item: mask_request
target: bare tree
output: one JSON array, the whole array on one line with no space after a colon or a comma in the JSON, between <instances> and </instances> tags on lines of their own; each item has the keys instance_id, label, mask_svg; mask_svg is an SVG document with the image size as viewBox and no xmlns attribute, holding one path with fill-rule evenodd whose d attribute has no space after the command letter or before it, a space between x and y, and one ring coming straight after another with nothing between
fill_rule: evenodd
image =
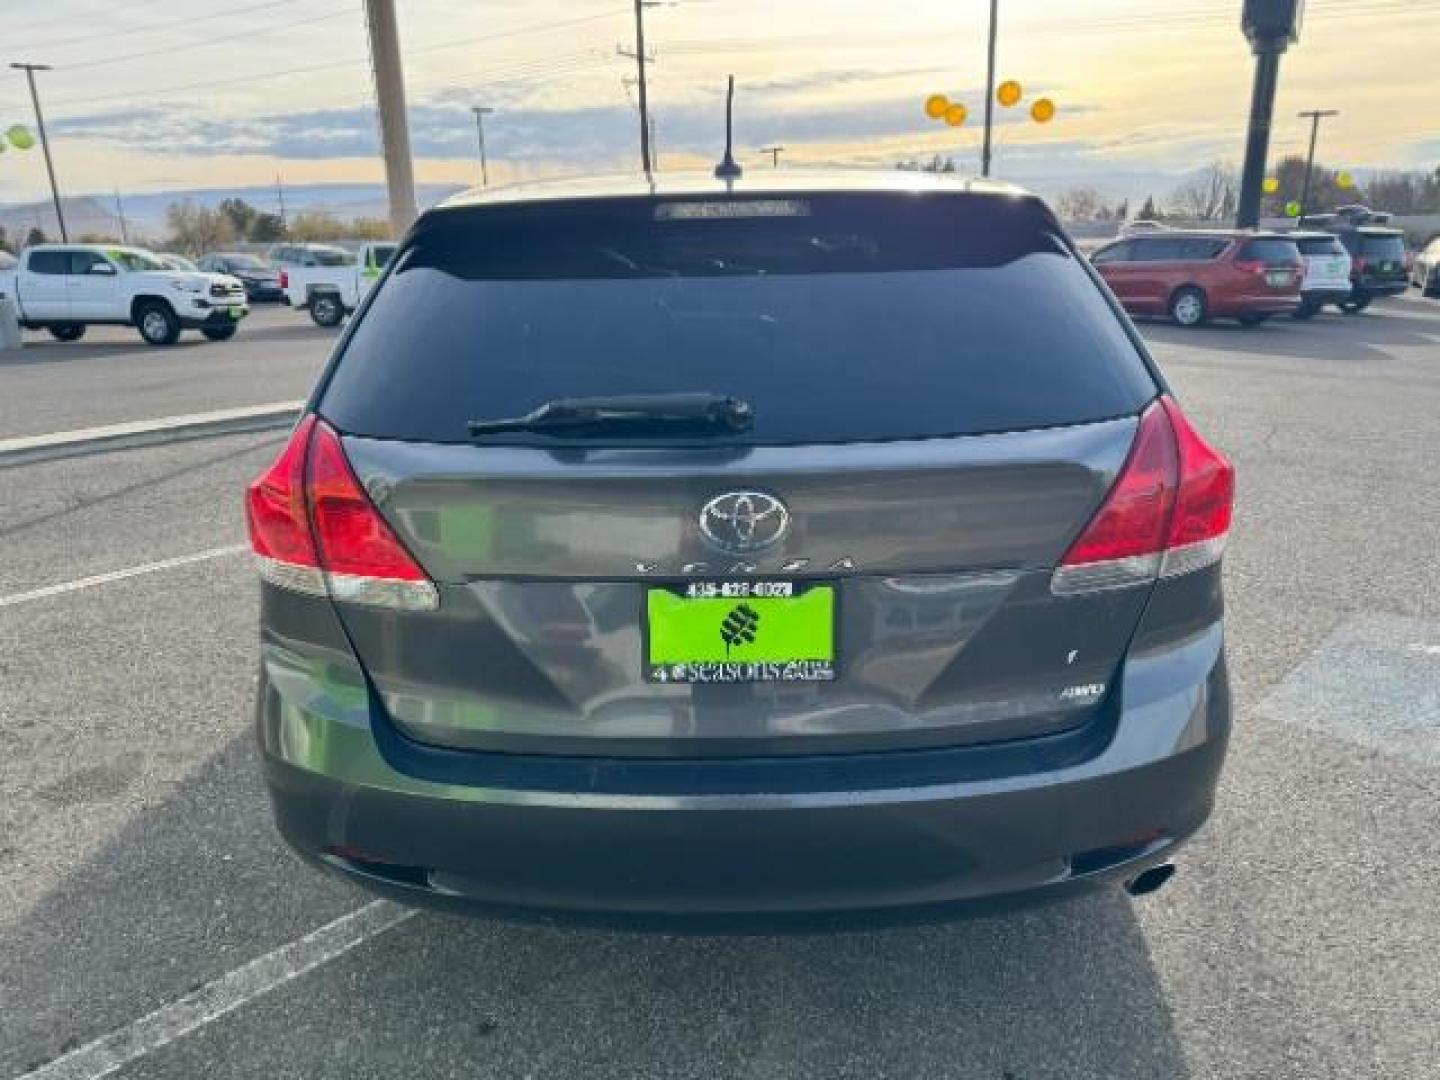
<instances>
[{"instance_id":1,"label":"bare tree","mask_svg":"<svg viewBox=\"0 0 1440 1080\"><path fill-rule=\"evenodd\" d=\"M1207 165L1175 189L1170 200L1173 212L1178 216L1202 221L1221 220L1232 216L1235 210L1238 187L1236 172L1232 166L1220 161L1214 161Z\"/></svg>"},{"instance_id":2,"label":"bare tree","mask_svg":"<svg viewBox=\"0 0 1440 1080\"><path fill-rule=\"evenodd\" d=\"M230 219L225 213L186 200L170 205L167 210L167 219L171 234L171 243L186 254L197 255L218 249L235 239L235 231Z\"/></svg>"},{"instance_id":3,"label":"bare tree","mask_svg":"<svg viewBox=\"0 0 1440 1080\"><path fill-rule=\"evenodd\" d=\"M1060 195L1056 203L1056 210L1061 219L1069 221L1089 221L1098 219L1107 208L1107 204L1101 194L1093 188L1085 187L1075 187L1067 190Z\"/></svg>"}]
</instances>

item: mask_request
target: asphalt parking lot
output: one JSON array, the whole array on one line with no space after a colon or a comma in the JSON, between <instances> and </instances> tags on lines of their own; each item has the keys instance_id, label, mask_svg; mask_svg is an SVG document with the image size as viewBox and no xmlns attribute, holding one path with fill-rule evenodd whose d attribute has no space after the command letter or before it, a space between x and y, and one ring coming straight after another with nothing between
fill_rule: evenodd
<instances>
[{"instance_id":1,"label":"asphalt parking lot","mask_svg":"<svg viewBox=\"0 0 1440 1080\"><path fill-rule=\"evenodd\" d=\"M1120 894L951 925L838 936L753 938L642 936L504 925L398 911L298 865L273 833L250 741L256 599L238 494L280 446L280 434L251 434L0 469L0 1023L0 1077L248 1077L946 1077L1024 1080L1046 1078L1431 1077L1440 1075L1440 774L1440 304L1409 296L1357 316L1185 331L1159 323L1141 326L1190 415L1237 461L1240 493L1226 576L1237 728L1216 814L1165 891L1133 902ZM303 397L333 337L287 309L266 309L228 343L147 349L131 331L94 332L77 346L45 342L0 361L0 437Z\"/></svg>"}]
</instances>

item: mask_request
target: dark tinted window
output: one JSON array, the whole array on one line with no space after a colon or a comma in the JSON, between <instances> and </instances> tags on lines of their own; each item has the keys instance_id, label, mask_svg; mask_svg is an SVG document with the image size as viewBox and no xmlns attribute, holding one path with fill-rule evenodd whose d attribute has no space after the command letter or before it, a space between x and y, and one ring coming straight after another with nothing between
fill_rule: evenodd
<instances>
[{"instance_id":1,"label":"dark tinted window","mask_svg":"<svg viewBox=\"0 0 1440 1080\"><path fill-rule=\"evenodd\" d=\"M1155 392L1153 381L1122 325L1076 257L1066 251L1039 202L975 197L826 196L787 205L804 216L694 218L646 200L447 212L427 220L364 314L324 395L320 410L344 431L404 439L464 440L469 419L516 416L558 397L699 391L734 395L755 407L755 426L743 442L806 443L925 437L1060 425L1135 413Z\"/></svg>"},{"instance_id":2,"label":"dark tinted window","mask_svg":"<svg viewBox=\"0 0 1440 1080\"><path fill-rule=\"evenodd\" d=\"M28 260L28 270L34 274L63 275L69 273L69 253L64 251L37 251L30 254Z\"/></svg>"},{"instance_id":3,"label":"dark tinted window","mask_svg":"<svg viewBox=\"0 0 1440 1080\"><path fill-rule=\"evenodd\" d=\"M1229 241L1218 238L1188 238L1183 241L1180 257L1184 260L1189 261L1211 260L1219 256L1228 247Z\"/></svg>"},{"instance_id":4,"label":"dark tinted window","mask_svg":"<svg viewBox=\"0 0 1440 1080\"><path fill-rule=\"evenodd\" d=\"M1339 255L1346 254L1345 248L1336 237L1311 237L1298 239L1296 243L1302 255L1308 256Z\"/></svg>"},{"instance_id":5,"label":"dark tinted window","mask_svg":"<svg viewBox=\"0 0 1440 1080\"><path fill-rule=\"evenodd\" d=\"M1131 254L1132 246L1127 240L1109 245L1094 252L1090 259L1094 265L1103 265L1108 263L1129 261Z\"/></svg>"},{"instance_id":6,"label":"dark tinted window","mask_svg":"<svg viewBox=\"0 0 1440 1080\"><path fill-rule=\"evenodd\" d=\"M1134 240L1131 260L1144 262L1173 261L1183 259L1187 241L1182 238L1151 238L1147 237Z\"/></svg>"},{"instance_id":7,"label":"dark tinted window","mask_svg":"<svg viewBox=\"0 0 1440 1080\"><path fill-rule=\"evenodd\" d=\"M73 274L82 275L90 273L93 267L102 264L106 264L107 260L98 252L88 251L72 251L70 255L70 263L69 272Z\"/></svg>"},{"instance_id":8,"label":"dark tinted window","mask_svg":"<svg viewBox=\"0 0 1440 1080\"><path fill-rule=\"evenodd\" d=\"M1280 238L1258 238L1249 240L1243 245L1237 255L1239 259L1258 261L1268 266L1292 266L1300 263L1299 251L1294 241Z\"/></svg>"},{"instance_id":9,"label":"dark tinted window","mask_svg":"<svg viewBox=\"0 0 1440 1080\"><path fill-rule=\"evenodd\" d=\"M1403 237L1398 234L1362 234L1361 250L1364 255L1372 259L1403 260L1405 252Z\"/></svg>"}]
</instances>

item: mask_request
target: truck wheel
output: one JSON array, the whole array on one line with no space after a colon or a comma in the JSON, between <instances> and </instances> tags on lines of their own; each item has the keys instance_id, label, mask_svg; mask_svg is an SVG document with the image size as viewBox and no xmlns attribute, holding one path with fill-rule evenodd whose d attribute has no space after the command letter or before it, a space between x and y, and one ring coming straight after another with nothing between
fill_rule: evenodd
<instances>
[{"instance_id":1,"label":"truck wheel","mask_svg":"<svg viewBox=\"0 0 1440 1080\"><path fill-rule=\"evenodd\" d=\"M167 346L175 343L179 336L181 329L178 319L169 305L161 301L149 301L139 306L136 315L136 324L143 339L149 344L157 346Z\"/></svg>"},{"instance_id":2,"label":"truck wheel","mask_svg":"<svg viewBox=\"0 0 1440 1080\"><path fill-rule=\"evenodd\" d=\"M202 333L208 340L219 342L229 340L235 336L238 328L234 325L202 328Z\"/></svg>"},{"instance_id":3,"label":"truck wheel","mask_svg":"<svg viewBox=\"0 0 1440 1080\"><path fill-rule=\"evenodd\" d=\"M319 326L329 328L337 326L342 322L345 312L339 296L331 293L321 293L313 296L310 301L309 307L312 320Z\"/></svg>"},{"instance_id":4,"label":"truck wheel","mask_svg":"<svg viewBox=\"0 0 1440 1080\"><path fill-rule=\"evenodd\" d=\"M86 325L77 323L67 323L48 326L49 333L57 340L63 342L71 342L76 341L83 337L86 331Z\"/></svg>"}]
</instances>

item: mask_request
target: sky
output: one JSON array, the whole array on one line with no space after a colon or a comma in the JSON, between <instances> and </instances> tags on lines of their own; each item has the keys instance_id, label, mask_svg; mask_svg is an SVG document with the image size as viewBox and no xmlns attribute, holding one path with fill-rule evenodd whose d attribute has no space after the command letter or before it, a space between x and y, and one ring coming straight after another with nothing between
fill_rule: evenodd
<instances>
[{"instance_id":1,"label":"sky","mask_svg":"<svg viewBox=\"0 0 1440 1080\"><path fill-rule=\"evenodd\" d=\"M38 76L61 187L68 195L272 184L382 180L361 0L236 0L197 19L172 0L0 0L0 59L52 64ZM759 147L783 143L782 163L881 165L937 153L954 157L961 171L978 171L988 0L669 0L646 9L649 84L661 169L711 165L722 149L724 76L737 75L736 145L743 163L769 165ZM1021 106L998 110L996 173L1050 193L1083 184L1113 195L1162 194L1186 172L1209 161L1241 159L1253 61L1239 28L1240 0L1001 0L997 76L1023 85ZM397 0L417 181L473 184L479 177L472 104L496 109L486 120L492 183L554 175L634 169L639 162L633 62L616 51L635 42L630 0ZM1303 151L1309 128L1298 109L1339 108L1321 131L1320 159L1351 170L1440 166L1440 0L1307 0L1300 41L1283 57L1271 157ZM0 202L22 201L48 194L39 148L0 154ZM23 73L0 67L0 130L33 119ZM968 124L954 129L925 118L923 101L940 92L969 109ZM1043 127L1029 119L1028 105L1042 95L1057 103L1056 119Z\"/></svg>"}]
</instances>

